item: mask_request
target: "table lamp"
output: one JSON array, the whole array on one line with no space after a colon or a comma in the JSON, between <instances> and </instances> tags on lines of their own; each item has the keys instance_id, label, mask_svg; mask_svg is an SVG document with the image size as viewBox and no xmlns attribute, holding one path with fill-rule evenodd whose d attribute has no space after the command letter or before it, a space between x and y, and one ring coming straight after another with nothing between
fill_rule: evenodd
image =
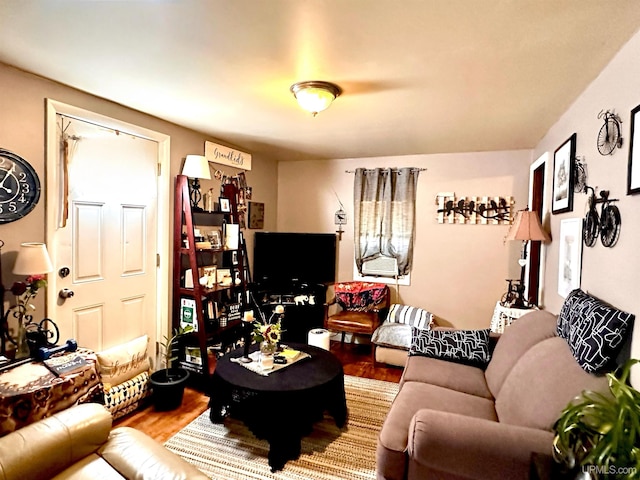
<instances>
[{"instance_id":1,"label":"table lamp","mask_svg":"<svg viewBox=\"0 0 640 480\"><path fill-rule=\"evenodd\" d=\"M524 288L525 267L527 263L527 246L529 241L539 241L546 242L550 241L550 237L543 228L536 212L525 209L517 212L514 222L504 240L518 240L522 241L522 246L521 257L518 261L521 268L520 281L520 287L517 292L517 296L512 306L515 308L526 308L523 296Z\"/></svg>"},{"instance_id":2,"label":"table lamp","mask_svg":"<svg viewBox=\"0 0 640 480\"><path fill-rule=\"evenodd\" d=\"M46 247L44 243L29 242L21 244L12 273L18 275L36 275L48 273L54 269Z\"/></svg>"},{"instance_id":3,"label":"table lamp","mask_svg":"<svg viewBox=\"0 0 640 480\"><path fill-rule=\"evenodd\" d=\"M12 273L18 275L24 275L29 276L46 274L53 270L53 266L46 247L44 243L29 242L21 244ZM21 308L19 303L17 313L18 323L17 348L15 356L16 359L26 358L30 356L30 351L27 340L26 333L25 317L30 323L30 315L27 314L27 309L26 302L24 300ZM35 296L37 290L37 286L32 295Z\"/></svg>"},{"instance_id":4,"label":"table lamp","mask_svg":"<svg viewBox=\"0 0 640 480\"><path fill-rule=\"evenodd\" d=\"M204 211L198 206L202 197L200 190L200 186L199 179L211 179L209 163L205 156L197 155L187 155L185 161L181 174L193 179L190 191L191 206L194 211Z\"/></svg>"}]
</instances>

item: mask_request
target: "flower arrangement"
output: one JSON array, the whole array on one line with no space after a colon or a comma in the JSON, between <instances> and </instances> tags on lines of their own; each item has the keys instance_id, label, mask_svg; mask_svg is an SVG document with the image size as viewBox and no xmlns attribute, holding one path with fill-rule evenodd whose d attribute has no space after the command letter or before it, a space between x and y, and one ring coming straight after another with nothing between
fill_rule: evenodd
<instances>
[{"instance_id":1,"label":"flower arrangement","mask_svg":"<svg viewBox=\"0 0 640 480\"><path fill-rule=\"evenodd\" d=\"M267 344L275 349L275 348L280 340L282 332L281 320L284 314L284 307L281 305L277 305L274 310L269 319L267 320L263 312L258 309L261 320L254 320L253 325L253 340L259 344Z\"/></svg>"}]
</instances>

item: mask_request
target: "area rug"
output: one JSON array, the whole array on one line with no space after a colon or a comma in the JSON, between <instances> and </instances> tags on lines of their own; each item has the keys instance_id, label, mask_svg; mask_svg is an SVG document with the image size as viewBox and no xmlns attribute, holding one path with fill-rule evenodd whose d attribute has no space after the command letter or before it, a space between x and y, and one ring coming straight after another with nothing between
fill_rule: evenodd
<instances>
[{"instance_id":1,"label":"area rug","mask_svg":"<svg viewBox=\"0 0 640 480\"><path fill-rule=\"evenodd\" d=\"M345 375L345 389L349 414L347 425L340 430L329 415L315 425L313 432L302 440L302 452L299 459L288 462L282 471L271 473L267 460L269 444L256 438L241 422L227 418L223 424L211 424L208 410L167 441L165 446L215 480L234 480L267 479L294 480L375 479L375 457L377 437L390 406L398 390L398 384L394 383Z\"/></svg>"}]
</instances>

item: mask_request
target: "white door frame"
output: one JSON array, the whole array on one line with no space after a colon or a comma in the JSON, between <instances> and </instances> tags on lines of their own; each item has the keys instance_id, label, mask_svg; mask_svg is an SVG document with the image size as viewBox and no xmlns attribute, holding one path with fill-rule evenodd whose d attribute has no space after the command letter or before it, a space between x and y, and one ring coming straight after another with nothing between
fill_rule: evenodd
<instances>
[{"instance_id":1,"label":"white door frame","mask_svg":"<svg viewBox=\"0 0 640 480\"><path fill-rule=\"evenodd\" d=\"M548 188L547 173L547 168L549 156L549 152L545 152L530 165L528 196L528 205L531 206L533 201L533 195L534 173L540 166L544 166L543 174L544 180L543 199L541 224L544 225L546 218L549 214ZM543 307L545 276L546 255L547 245L543 242L540 249L540 266L538 292L538 306ZM527 262L525 274L527 293L529 288L528 282L529 276L530 262ZM529 243L527 248L530 248L531 242Z\"/></svg>"},{"instance_id":2,"label":"white door frame","mask_svg":"<svg viewBox=\"0 0 640 480\"><path fill-rule=\"evenodd\" d=\"M157 247L160 260L157 270L156 303L156 330L158 338L149 340L154 343L168 333L170 313L169 268L171 255L170 242L171 209L169 204L170 200L170 136L161 133L50 99L46 99L46 230L45 235L48 248L56 248L52 241L57 225L59 202L59 170L56 163L60 146L57 141L57 128L56 115L61 114L152 140L158 142L158 165L157 188L158 195L157 240ZM47 289L45 312L52 312L59 293L53 289ZM56 251L50 251L51 258L56 258ZM50 275L58 275L57 270Z\"/></svg>"}]
</instances>

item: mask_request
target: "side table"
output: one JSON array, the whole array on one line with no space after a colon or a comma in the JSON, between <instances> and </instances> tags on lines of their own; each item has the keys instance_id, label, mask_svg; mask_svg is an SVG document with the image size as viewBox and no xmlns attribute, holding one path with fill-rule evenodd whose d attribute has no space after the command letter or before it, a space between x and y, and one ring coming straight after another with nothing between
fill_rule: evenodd
<instances>
[{"instance_id":1,"label":"side table","mask_svg":"<svg viewBox=\"0 0 640 480\"><path fill-rule=\"evenodd\" d=\"M519 308L513 308L502 306L499 301L496 304L492 318L490 328L493 333L503 333L505 328L522 316L537 309L537 307L523 309Z\"/></svg>"},{"instance_id":2,"label":"side table","mask_svg":"<svg viewBox=\"0 0 640 480\"><path fill-rule=\"evenodd\" d=\"M97 365L97 358L93 352L80 350L66 355L76 356L80 355L88 362L81 369L58 377L49 370L42 362L34 361L20 365L0 373L0 437L4 435L59 411L63 410L75 404L91 402L104 403L103 388Z\"/></svg>"}]
</instances>

